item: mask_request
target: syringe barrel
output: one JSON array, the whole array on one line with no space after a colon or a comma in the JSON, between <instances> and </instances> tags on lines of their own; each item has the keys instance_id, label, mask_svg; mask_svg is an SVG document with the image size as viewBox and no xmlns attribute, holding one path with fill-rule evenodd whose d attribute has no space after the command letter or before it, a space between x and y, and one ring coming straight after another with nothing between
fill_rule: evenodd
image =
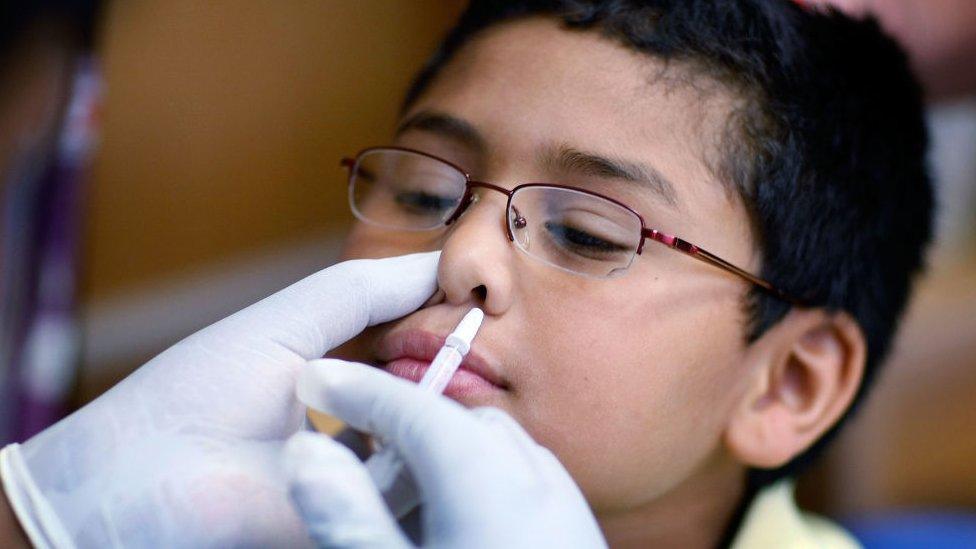
<instances>
[{"instance_id":1,"label":"syringe barrel","mask_svg":"<svg viewBox=\"0 0 976 549\"><path fill-rule=\"evenodd\" d=\"M425 391L435 393L442 393L457 369L463 358L456 348L446 345L438 352L427 371L418 384ZM392 488L405 467L404 462L392 447L384 447L366 461L367 467L381 491L385 493Z\"/></svg>"},{"instance_id":2,"label":"syringe barrel","mask_svg":"<svg viewBox=\"0 0 976 549\"><path fill-rule=\"evenodd\" d=\"M426 391L439 394L443 392L453 376L456 372L463 358L460 352L454 347L445 345L441 348L422 378L418 385Z\"/></svg>"},{"instance_id":3,"label":"syringe barrel","mask_svg":"<svg viewBox=\"0 0 976 549\"><path fill-rule=\"evenodd\" d=\"M379 488L392 512L399 518L415 507L419 501L419 497L416 486L402 458L392 446L384 446L366 460L366 467ZM459 367L484 319L484 313L477 307L468 312L456 328L447 338L445 344L438 352L418 384L425 392L442 393Z\"/></svg>"}]
</instances>

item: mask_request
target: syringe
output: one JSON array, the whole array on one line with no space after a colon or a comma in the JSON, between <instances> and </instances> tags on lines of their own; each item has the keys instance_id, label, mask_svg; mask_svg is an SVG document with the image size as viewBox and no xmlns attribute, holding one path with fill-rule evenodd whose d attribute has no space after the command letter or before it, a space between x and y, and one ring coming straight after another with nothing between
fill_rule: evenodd
<instances>
[{"instance_id":1,"label":"syringe","mask_svg":"<svg viewBox=\"0 0 976 549\"><path fill-rule=\"evenodd\" d=\"M419 503L416 487L402 459L392 446L384 446L370 457L366 462L366 466L393 514L399 518L406 514ZM478 308L473 308L464 317L454 330L446 339L444 346L440 349L418 385L427 392L442 393L459 367L484 319L484 312Z\"/></svg>"}]
</instances>

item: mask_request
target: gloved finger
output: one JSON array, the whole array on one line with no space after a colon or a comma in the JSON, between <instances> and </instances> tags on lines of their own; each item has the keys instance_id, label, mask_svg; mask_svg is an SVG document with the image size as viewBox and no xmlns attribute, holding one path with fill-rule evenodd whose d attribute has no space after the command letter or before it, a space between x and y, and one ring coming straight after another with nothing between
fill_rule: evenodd
<instances>
[{"instance_id":1,"label":"gloved finger","mask_svg":"<svg viewBox=\"0 0 976 549\"><path fill-rule=\"evenodd\" d=\"M452 483L459 483L470 489L468 481L477 477L463 474L464 468L456 465L481 458L486 438L478 435L487 432L477 418L459 404L440 395L425 392L415 384L370 366L334 359L322 359L309 362L299 375L297 393L299 400L309 407L334 416L356 429L379 436L386 444L393 444L408 465L419 485L426 490L437 489Z\"/></svg>"},{"instance_id":2,"label":"gloved finger","mask_svg":"<svg viewBox=\"0 0 976 549\"><path fill-rule=\"evenodd\" d=\"M585 504L585 499L566 470L550 451L537 444L515 420L499 409L489 408L471 411L440 395L427 393L414 384L365 365L326 358L308 363L299 376L298 397L307 405L338 417L353 427L381 437L385 444L394 446L409 468L426 503L425 522L466 526L475 532L486 523L483 509L516 509L527 498L534 501L565 500ZM590 513L593 530L599 531Z\"/></svg>"},{"instance_id":3,"label":"gloved finger","mask_svg":"<svg viewBox=\"0 0 976 549\"><path fill-rule=\"evenodd\" d=\"M358 548L380 547L403 548L411 546L390 514L364 466L351 451L324 435L308 432L300 432L289 438L284 451L284 464L289 483L289 493L316 544L321 547Z\"/></svg>"},{"instance_id":4,"label":"gloved finger","mask_svg":"<svg viewBox=\"0 0 976 549\"><path fill-rule=\"evenodd\" d=\"M346 261L320 271L192 336L197 341L204 341L210 349L245 348L252 352L267 354L272 359L281 357L282 353L305 360L320 358L328 351L359 333L368 326L399 318L419 308L436 290L436 272L440 251L382 259Z\"/></svg>"}]
</instances>

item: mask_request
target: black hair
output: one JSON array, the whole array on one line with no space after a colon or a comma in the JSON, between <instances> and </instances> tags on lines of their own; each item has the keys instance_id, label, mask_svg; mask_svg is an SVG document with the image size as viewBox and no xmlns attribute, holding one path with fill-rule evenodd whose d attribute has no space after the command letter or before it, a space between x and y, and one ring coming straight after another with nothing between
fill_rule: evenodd
<instances>
[{"instance_id":1,"label":"black hair","mask_svg":"<svg viewBox=\"0 0 976 549\"><path fill-rule=\"evenodd\" d=\"M855 20L831 9L810 9L788 0L473 0L407 91L405 109L414 103L458 50L481 31L496 24L531 16L552 17L569 30L592 30L627 47L717 81L738 96L744 105L731 113L719 160L713 168L719 178L737 190L747 208L763 256L761 276L816 307L849 313L863 330L867 343L866 373L850 410L818 442L789 463L774 470L749 472L752 489L800 471L834 436L866 394L889 347L916 275L922 268L932 229L933 199L926 161L927 138L921 89L901 48L870 18ZM746 302L749 320L745 338L751 343L785 316L792 305L754 288Z\"/></svg>"},{"instance_id":2,"label":"black hair","mask_svg":"<svg viewBox=\"0 0 976 549\"><path fill-rule=\"evenodd\" d=\"M82 51L90 50L93 46L98 17L100 13L101 1L97 0L7 0L0 4L0 65L4 64L30 32L34 31L43 23L54 23L59 25L59 31L65 33L71 45Z\"/></svg>"}]
</instances>

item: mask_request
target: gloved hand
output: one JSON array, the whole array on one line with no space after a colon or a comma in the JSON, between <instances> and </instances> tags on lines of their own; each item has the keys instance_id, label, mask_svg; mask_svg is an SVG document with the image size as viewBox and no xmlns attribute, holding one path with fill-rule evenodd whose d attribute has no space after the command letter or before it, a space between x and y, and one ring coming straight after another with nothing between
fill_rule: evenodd
<instances>
[{"instance_id":1,"label":"gloved hand","mask_svg":"<svg viewBox=\"0 0 976 549\"><path fill-rule=\"evenodd\" d=\"M414 384L365 365L335 360L318 360L310 363L300 378L300 398L311 407L337 417L354 428L377 436L400 452L422 493L423 545L431 547L497 548L538 547L586 548L607 546L581 491L554 455L536 442L509 416L496 408L467 409L441 395L425 393ZM285 449L285 468L290 480L291 494L314 539L321 547L411 547L390 513L364 465L345 447L323 435L303 431L292 437Z\"/></svg>"},{"instance_id":2,"label":"gloved hand","mask_svg":"<svg viewBox=\"0 0 976 549\"><path fill-rule=\"evenodd\" d=\"M318 357L373 324L391 320L418 308L435 292L438 252L387 259L349 261L321 271L189 337L162 353L95 401L20 446L11 444L0 455L4 488L19 519L35 545L63 547L288 546L309 544L307 533L289 501L281 464L281 449L286 439L300 428L305 410L294 397L297 374L307 361Z\"/></svg>"}]
</instances>

